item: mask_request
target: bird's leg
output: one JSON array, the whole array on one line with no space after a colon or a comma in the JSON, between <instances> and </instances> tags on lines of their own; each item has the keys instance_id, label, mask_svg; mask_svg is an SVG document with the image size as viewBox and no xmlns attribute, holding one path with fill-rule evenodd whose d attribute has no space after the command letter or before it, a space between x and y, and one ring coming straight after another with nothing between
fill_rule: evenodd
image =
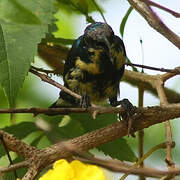
<instances>
[{"instance_id":1,"label":"bird's leg","mask_svg":"<svg viewBox=\"0 0 180 180\"><path fill-rule=\"evenodd\" d=\"M110 101L111 106L115 107L120 105L124 108L126 112L120 115L119 118L121 119L122 117L122 120L126 123L128 130L128 136L129 134L134 137L135 137L134 133L133 126L132 118L131 118L135 113L136 107L132 105L132 104L128 99L124 99L120 101L119 100L118 102L116 97L111 98L109 99Z\"/></svg>"},{"instance_id":2,"label":"bird's leg","mask_svg":"<svg viewBox=\"0 0 180 180\"><path fill-rule=\"evenodd\" d=\"M91 106L90 99L90 98L87 94L83 94L85 95L82 95L82 97L80 101L80 107L85 108L87 108Z\"/></svg>"}]
</instances>

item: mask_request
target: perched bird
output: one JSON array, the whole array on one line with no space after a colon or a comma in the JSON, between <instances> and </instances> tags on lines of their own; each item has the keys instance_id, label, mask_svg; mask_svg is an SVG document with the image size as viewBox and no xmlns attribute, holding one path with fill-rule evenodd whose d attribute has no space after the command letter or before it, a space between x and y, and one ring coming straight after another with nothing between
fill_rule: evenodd
<instances>
[{"instance_id":1,"label":"perched bird","mask_svg":"<svg viewBox=\"0 0 180 180\"><path fill-rule=\"evenodd\" d=\"M126 62L126 53L125 48L123 42L119 37L115 35L112 29L108 24L100 22L89 24L82 35L74 42L65 62L63 78L64 82L64 86L76 93L82 96L82 100L79 100L66 93L63 91L60 92L60 98L50 107L86 107L90 106L90 103L97 104L101 103L106 100L109 99L111 105L114 106L123 105L126 109L131 108L130 102L126 99L121 101L117 101L117 97L119 93L119 83L123 75L125 67L124 63Z\"/></svg>"}]
</instances>

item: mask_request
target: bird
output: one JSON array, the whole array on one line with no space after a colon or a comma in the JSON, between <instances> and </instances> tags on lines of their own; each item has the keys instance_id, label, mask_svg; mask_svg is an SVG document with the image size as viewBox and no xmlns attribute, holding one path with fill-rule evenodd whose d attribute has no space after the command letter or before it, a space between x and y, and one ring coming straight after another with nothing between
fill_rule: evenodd
<instances>
[{"instance_id":1,"label":"bird","mask_svg":"<svg viewBox=\"0 0 180 180\"><path fill-rule=\"evenodd\" d=\"M122 77L124 73L125 68L125 64L127 59L125 47L123 41L116 35L114 33L110 25L100 22L96 22L91 24L86 27L83 34L78 38L74 42L69 52L65 61L64 67L64 71L63 76L64 86L74 92L82 96L81 100L75 98L63 91L60 91L59 97L57 101L50 106L52 108L60 107L64 108L71 107L82 107L86 108L94 104L102 104L108 100L109 100L111 106L115 107L121 105L127 110L132 110L133 106L128 99L125 99L118 101L117 98L120 92L119 88L119 84Z\"/></svg>"}]
</instances>

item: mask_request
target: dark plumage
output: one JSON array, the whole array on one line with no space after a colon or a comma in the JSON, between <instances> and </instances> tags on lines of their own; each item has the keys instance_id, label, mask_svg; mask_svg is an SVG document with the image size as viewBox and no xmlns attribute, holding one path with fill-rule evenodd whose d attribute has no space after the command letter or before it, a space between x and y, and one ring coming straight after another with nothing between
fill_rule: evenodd
<instances>
[{"instance_id":1,"label":"dark plumage","mask_svg":"<svg viewBox=\"0 0 180 180\"><path fill-rule=\"evenodd\" d=\"M124 72L124 64L126 61L126 55L125 48L123 42L119 37L115 35L111 27L107 24L99 22L95 22L97 23L90 24L85 30L83 35L81 36L74 42L65 62L63 78L64 82L64 86L77 93L78 94L83 96L83 102L81 102L81 106L86 107L89 105L88 99L91 103L98 104L107 99L109 99L111 105L114 106L120 105L122 101L117 101L117 96L119 92L119 83L121 79ZM61 90L59 99L50 107L79 107L80 101L62 91Z\"/></svg>"}]
</instances>

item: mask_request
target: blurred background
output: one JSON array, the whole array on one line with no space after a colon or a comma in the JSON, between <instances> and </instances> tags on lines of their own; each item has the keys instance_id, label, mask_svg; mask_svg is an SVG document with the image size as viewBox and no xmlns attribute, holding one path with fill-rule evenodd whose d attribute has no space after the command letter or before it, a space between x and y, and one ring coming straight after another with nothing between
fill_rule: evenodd
<instances>
[{"instance_id":1,"label":"blurred background","mask_svg":"<svg viewBox=\"0 0 180 180\"><path fill-rule=\"evenodd\" d=\"M176 47L160 34L150 27L146 21L133 9L127 21L123 38L124 43L126 48L127 54L132 63L142 64L162 68L173 68L179 66L180 57L180 53L177 47ZM33 107L47 107L51 104L58 98L59 90L56 88L48 84L41 81L40 79L29 73L19 93L16 105L18 108ZM82 34L87 24L85 16L77 12L70 11L61 3L62 9L56 13L57 22L56 23L59 28L59 30L53 34L57 37L71 39L75 39ZM128 2L124 0L98 0L97 2L100 6L108 24L112 27L116 35L120 36L120 24L129 7L130 7ZM165 136L164 124L157 124L145 130L144 143L144 153L152 147L158 144L166 141ZM180 36L180 23L179 19L174 17L166 12L153 7L153 9L168 27ZM120 86L120 98L128 98L134 105L138 106L138 90L127 83L122 82ZM180 163L180 140L179 142L180 134L180 122L176 120L171 121L173 134L173 138L176 143L176 145L173 151L173 155L175 163ZM159 150L154 153L145 161L145 165L153 167L163 168L166 167L165 160L165 150ZM180 12L180 4L179 0L156 0L155 2L178 12ZM145 92L144 101L144 106L148 106L159 105L159 99L149 93ZM180 78L177 76L166 82L165 86L171 88L180 94ZM16 114L13 118L16 123L19 123L23 121L34 122L34 119L32 115L24 114ZM0 124L0 129L9 126L9 121L10 115L0 114L1 123ZM137 138L128 137L127 139L128 143L135 153L138 151ZM4 95L3 89L0 86L0 108L7 108L8 104ZM34 137L40 136L42 132L33 132L23 139L28 143L32 142ZM45 62L38 57L36 57L34 63L35 66L49 69ZM98 11L92 11L91 16L97 21L103 21L102 17ZM46 147L50 141L44 137L38 142L38 147ZM0 160L0 165L8 164L7 159L3 156ZM159 72L144 69L144 72L150 74L156 74L161 72ZM113 173L111 178L115 180L119 179L119 174ZM52 78L57 81L63 83L60 77L52 75ZM128 179L138 179L134 176L128 176ZM141 39L143 43L139 43Z\"/></svg>"}]
</instances>

